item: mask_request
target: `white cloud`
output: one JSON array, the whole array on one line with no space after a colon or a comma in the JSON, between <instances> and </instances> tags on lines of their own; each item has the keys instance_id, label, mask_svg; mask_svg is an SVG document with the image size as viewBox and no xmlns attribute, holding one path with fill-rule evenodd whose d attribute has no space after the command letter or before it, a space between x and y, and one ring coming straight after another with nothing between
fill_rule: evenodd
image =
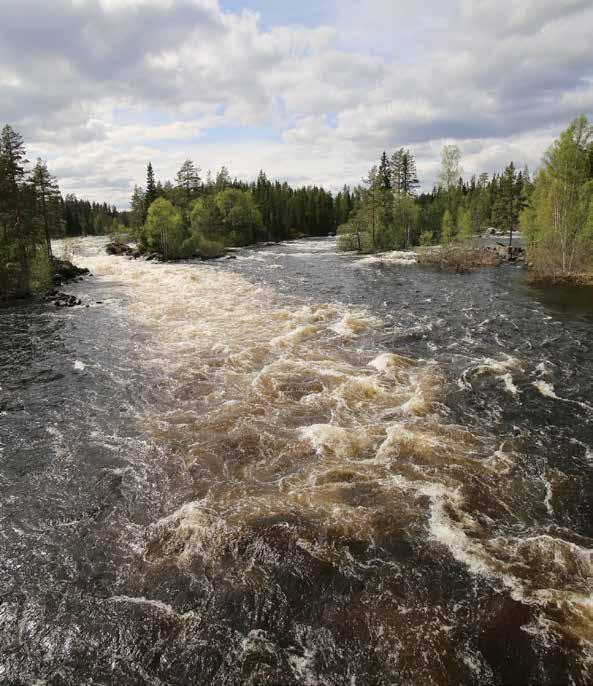
<instances>
[{"instance_id":1,"label":"white cloud","mask_svg":"<svg viewBox=\"0 0 593 686\"><path fill-rule=\"evenodd\" d=\"M421 0L413 5L384 0L327 0L335 15L327 26L278 25L265 31L254 12L225 13L216 0L54 0L3 0L0 15L0 113L24 133L32 156L46 154L64 189L124 205L133 181L142 182L146 163L151 158L161 178L172 177L185 157L192 157L204 168L227 164L236 175L252 178L263 167L271 176L334 186L358 181L382 150L409 145L418 155L418 168L427 186L431 184L443 140L457 140L466 150L465 169L471 172L510 160L533 165L554 135L576 114L593 112L593 8L589 1L515 0L462 0L458 3ZM216 134L232 126L232 135Z\"/></svg>"}]
</instances>

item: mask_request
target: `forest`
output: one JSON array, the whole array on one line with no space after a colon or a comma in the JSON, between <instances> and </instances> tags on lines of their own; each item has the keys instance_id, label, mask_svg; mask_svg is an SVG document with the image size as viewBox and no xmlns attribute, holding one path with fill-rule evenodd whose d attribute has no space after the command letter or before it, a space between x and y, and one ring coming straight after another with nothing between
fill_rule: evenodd
<instances>
[{"instance_id":1,"label":"forest","mask_svg":"<svg viewBox=\"0 0 593 686\"><path fill-rule=\"evenodd\" d=\"M338 233L340 248L365 253L435 245L462 245L492 229L511 234L521 230L533 272L544 278L582 278L593 271L593 129L584 115L574 120L547 151L535 176L510 162L501 173L483 173L464 180L461 151L457 145L444 145L437 181L431 192L421 192L414 153L401 147L391 154L383 153L361 184L353 188L346 186L336 194L316 186L292 188L287 182L271 181L262 170L251 184L232 177L225 166L214 176L208 171L203 179L200 168L189 159L184 162L173 181L158 182L151 162L147 167L146 185L134 187L129 211L121 212L111 205L80 200L71 194L62 197L57 181L41 158L29 165L22 136L8 125L3 128L0 143L0 299L42 290L52 271L51 239L60 237L109 234L117 241L132 236L142 251L156 251L168 259L221 256L227 247Z\"/></svg>"},{"instance_id":2,"label":"forest","mask_svg":"<svg viewBox=\"0 0 593 686\"><path fill-rule=\"evenodd\" d=\"M446 245L468 245L476 237L494 229L509 235L510 242L514 232L521 230L532 271L543 278L588 281L593 268L593 129L585 116L575 119L546 152L537 173L532 177L527 167L518 170L512 161L498 174L482 173L467 180L463 177L460 148L456 145L444 145L437 181L431 193L420 193L414 155L409 150L398 149L390 157L385 151L356 191L357 204L346 223L339 227L339 244L343 249L370 252L405 249L415 246Z\"/></svg>"},{"instance_id":3,"label":"forest","mask_svg":"<svg viewBox=\"0 0 593 686\"><path fill-rule=\"evenodd\" d=\"M51 284L54 267L51 240L62 236L101 235L106 233L109 226L121 216L115 207L106 204L83 201L70 194L63 198L56 178L51 174L45 161L38 159L32 167L26 157L25 145L21 134L7 124L2 130L0 141L0 301L15 297L24 297L44 290Z\"/></svg>"},{"instance_id":4,"label":"forest","mask_svg":"<svg viewBox=\"0 0 593 686\"><path fill-rule=\"evenodd\" d=\"M131 200L131 209L125 220L141 249L156 250L168 258L190 257L196 255L207 257L221 255L225 247L246 245L264 241L278 241L306 236L325 236L336 231L338 226L346 221L360 200L360 190L347 187L335 195L317 186L293 188L286 182L271 181L262 170L255 181L249 184L232 177L225 166L214 177L209 171L202 180L200 170L192 160L186 160L178 172L174 182L168 181L164 183L155 180L155 173L149 161L145 188L136 185ZM124 224L113 229L125 232Z\"/></svg>"}]
</instances>

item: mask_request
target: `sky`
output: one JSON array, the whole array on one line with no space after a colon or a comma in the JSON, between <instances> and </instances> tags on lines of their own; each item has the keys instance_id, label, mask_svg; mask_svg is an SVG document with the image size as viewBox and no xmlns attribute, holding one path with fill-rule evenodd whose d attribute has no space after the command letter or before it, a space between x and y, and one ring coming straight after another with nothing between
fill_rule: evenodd
<instances>
[{"instance_id":1,"label":"sky","mask_svg":"<svg viewBox=\"0 0 593 686\"><path fill-rule=\"evenodd\" d=\"M62 192L126 207L135 182L143 186L149 159L161 181L173 178L184 160L191 159L205 172L226 165L233 176L252 181L262 168L271 177L297 184L317 184L333 190L358 183L382 152L407 147L416 155L422 188L431 189L444 143L460 145L464 174L499 171L510 161L535 169L549 143L579 114L593 116L593 0L298 0L0 0L0 124L9 123L24 135L29 158L43 157L59 180Z\"/></svg>"}]
</instances>

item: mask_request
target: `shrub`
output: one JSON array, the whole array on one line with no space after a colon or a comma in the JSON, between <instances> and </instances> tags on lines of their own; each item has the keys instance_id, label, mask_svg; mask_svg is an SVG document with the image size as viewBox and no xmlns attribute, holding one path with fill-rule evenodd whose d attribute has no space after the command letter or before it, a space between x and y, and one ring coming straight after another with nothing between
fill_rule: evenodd
<instances>
[{"instance_id":1,"label":"shrub","mask_svg":"<svg viewBox=\"0 0 593 686\"><path fill-rule=\"evenodd\" d=\"M501 262L501 258L494 250L485 250L452 246L453 247L428 248L423 249L419 252L417 260L419 264L435 266L447 271L452 271L461 273L470 271L476 267L485 266L498 266Z\"/></svg>"},{"instance_id":2,"label":"shrub","mask_svg":"<svg viewBox=\"0 0 593 686\"><path fill-rule=\"evenodd\" d=\"M199 256L205 259L209 259L221 257L225 255L225 248L223 244L217 241L211 240L204 238L199 238L197 242L197 252Z\"/></svg>"},{"instance_id":3,"label":"shrub","mask_svg":"<svg viewBox=\"0 0 593 686\"><path fill-rule=\"evenodd\" d=\"M51 287L53 282L53 264L45 249L38 246L34 257L31 263L30 282L31 291L35 293L40 293Z\"/></svg>"}]
</instances>

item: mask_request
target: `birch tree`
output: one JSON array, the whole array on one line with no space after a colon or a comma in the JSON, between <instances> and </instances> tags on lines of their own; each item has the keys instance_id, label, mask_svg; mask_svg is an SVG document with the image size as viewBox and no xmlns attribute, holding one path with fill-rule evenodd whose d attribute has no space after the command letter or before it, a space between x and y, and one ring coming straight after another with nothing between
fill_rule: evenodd
<instances>
[{"instance_id":1,"label":"birch tree","mask_svg":"<svg viewBox=\"0 0 593 686\"><path fill-rule=\"evenodd\" d=\"M593 137L593 129L585 117L581 116L573 121L547 151L543 160L543 165L536 177L534 189L529 205L522 215L521 220L533 261L540 270L565 274L592 267L593 239L593 183L590 165L590 148Z\"/></svg>"}]
</instances>

